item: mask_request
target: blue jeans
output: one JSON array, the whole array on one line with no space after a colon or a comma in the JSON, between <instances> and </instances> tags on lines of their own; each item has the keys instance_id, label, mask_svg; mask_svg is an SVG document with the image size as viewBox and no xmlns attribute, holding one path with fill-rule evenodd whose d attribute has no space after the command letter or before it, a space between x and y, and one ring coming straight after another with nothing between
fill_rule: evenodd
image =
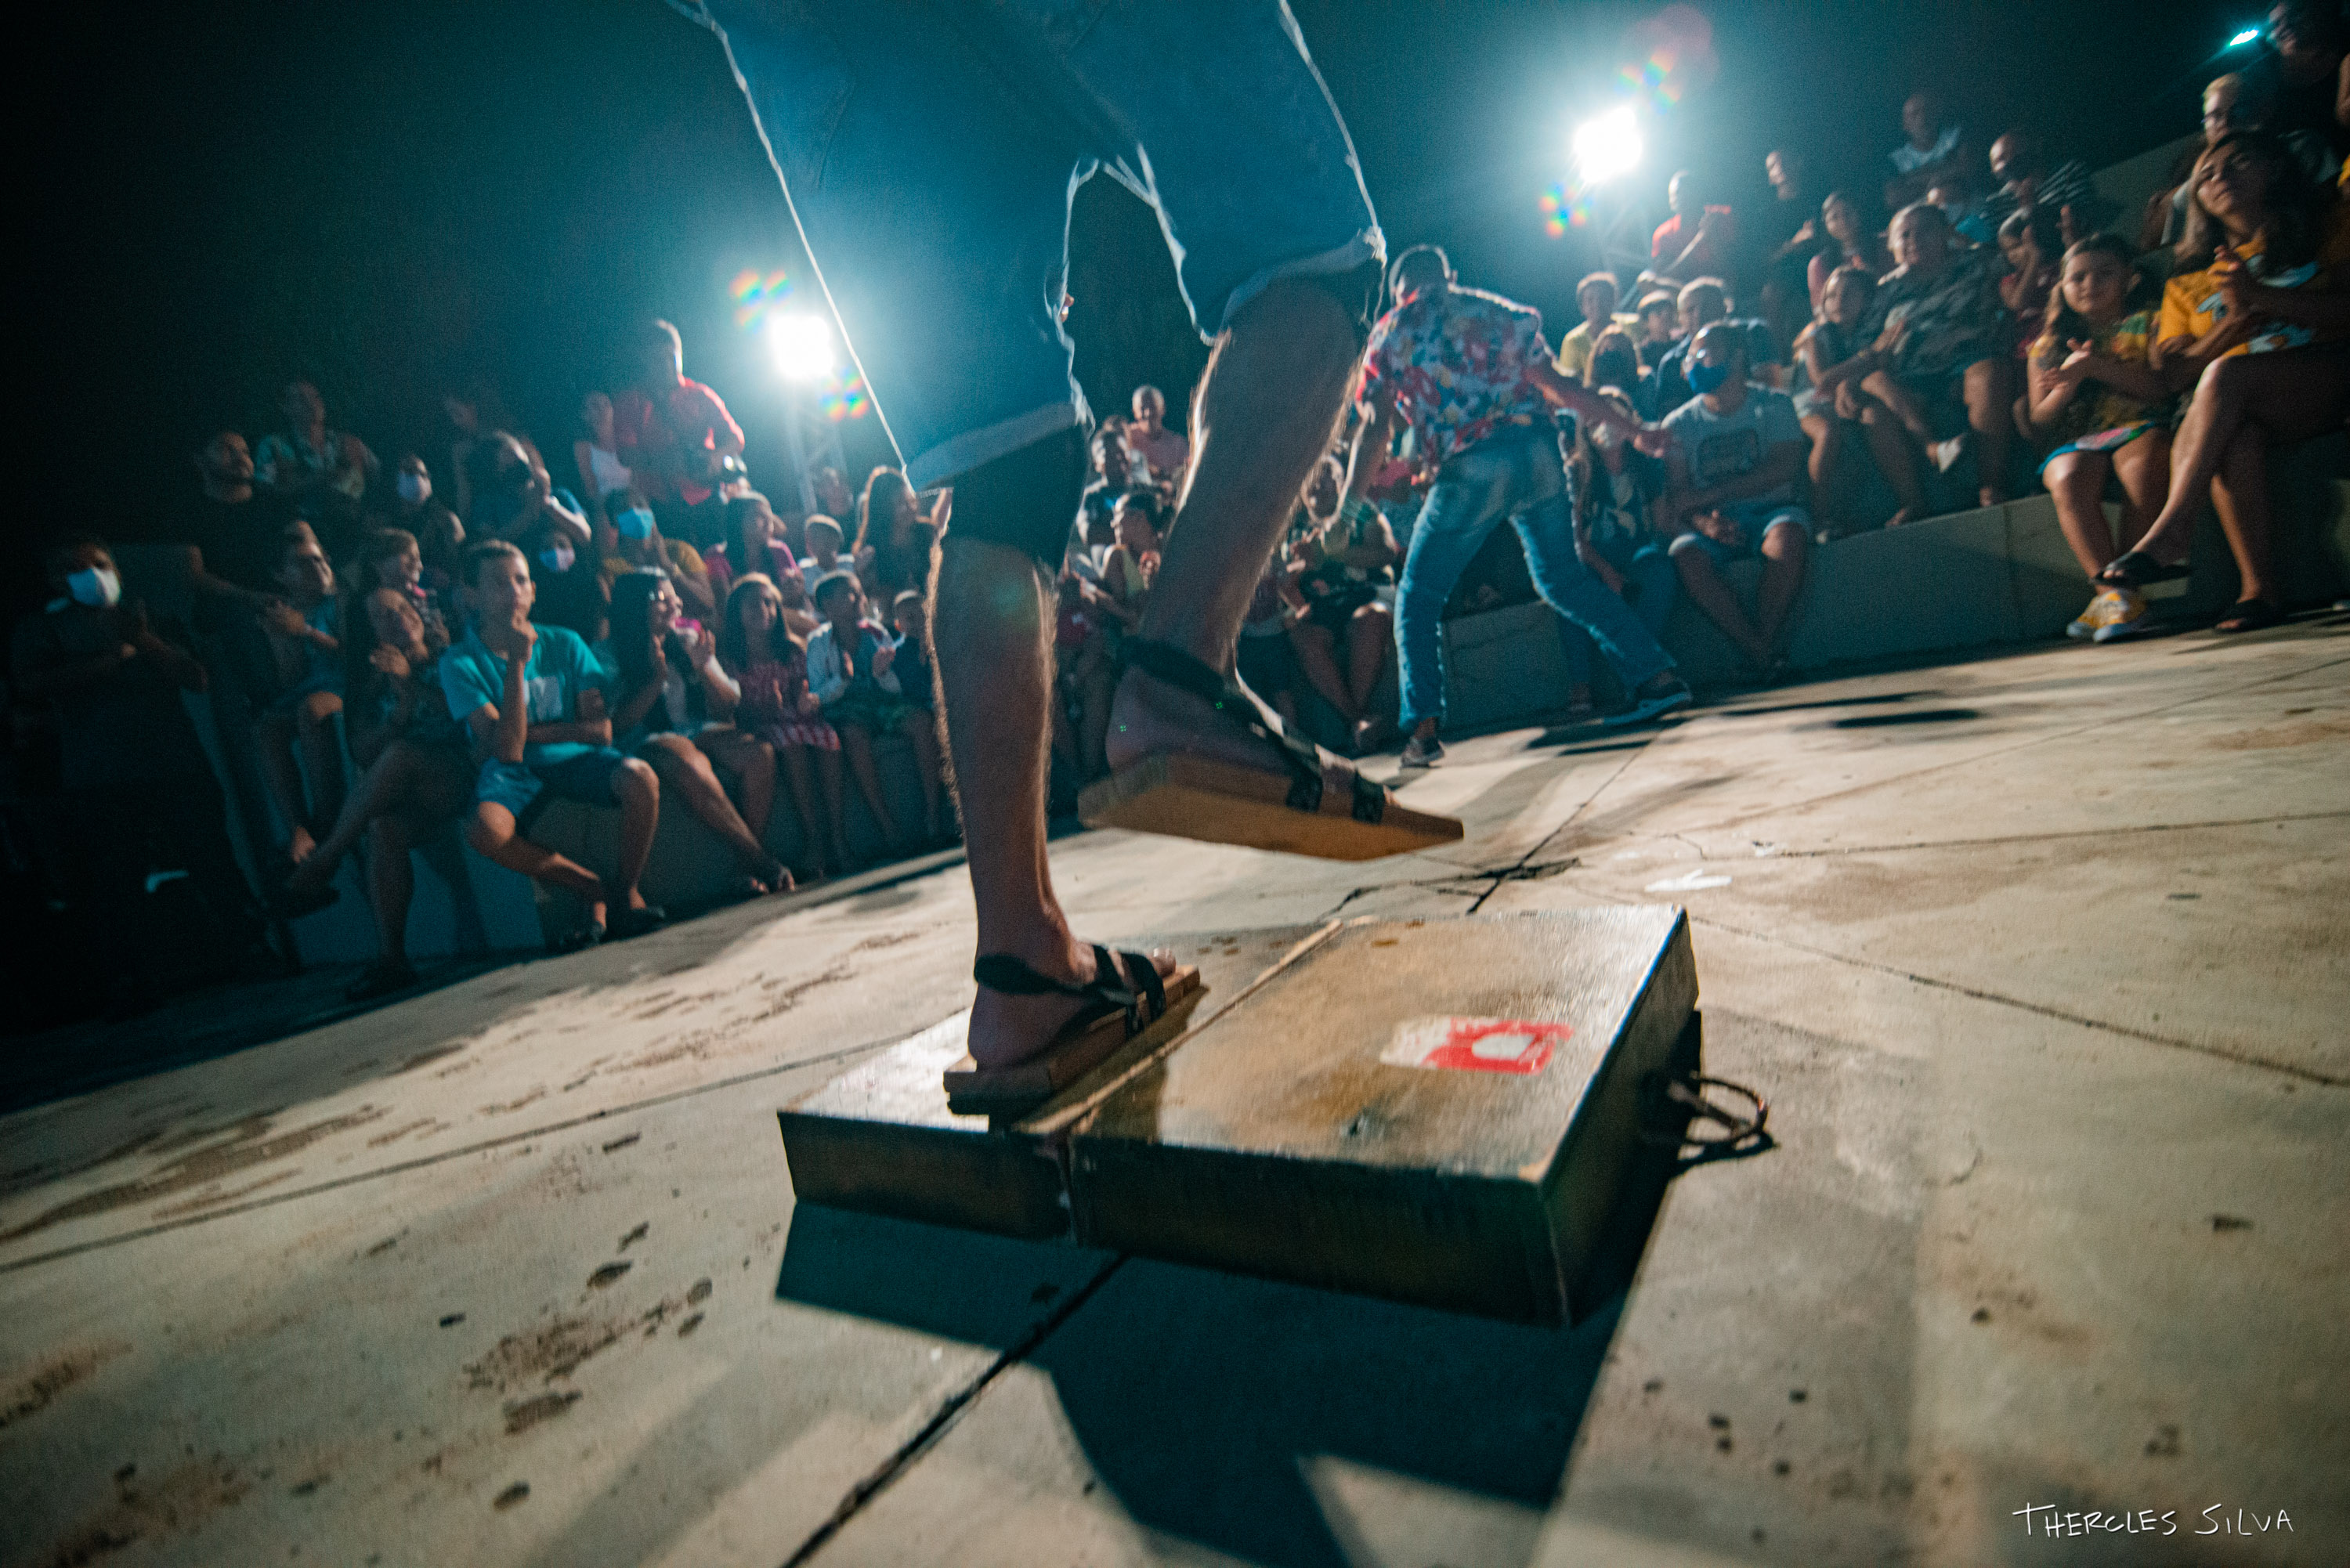
<instances>
[{"instance_id":1,"label":"blue jeans","mask_svg":"<svg viewBox=\"0 0 2350 1568\"><path fill-rule=\"evenodd\" d=\"M1282 0L701 0L737 72L819 276L793 278L792 306L834 312L913 485L924 488L1086 422L1062 325L1068 209L1080 183L1099 170L1157 210L1195 327L1210 338L1271 283L1292 277L1346 277L1383 258L1385 249L1347 133Z\"/></svg>"},{"instance_id":2,"label":"blue jeans","mask_svg":"<svg viewBox=\"0 0 2350 1568\"><path fill-rule=\"evenodd\" d=\"M1442 719L1444 692L1439 619L1451 590L1493 527L1507 517L1524 545L1533 582L1544 602L1593 638L1629 690L1676 666L1630 607L1581 565L1576 556L1565 475L1551 431L1543 429L1495 437L1457 454L1443 464L1414 524L1399 589L1397 632L1402 691L1402 724L1408 732L1426 719Z\"/></svg>"}]
</instances>

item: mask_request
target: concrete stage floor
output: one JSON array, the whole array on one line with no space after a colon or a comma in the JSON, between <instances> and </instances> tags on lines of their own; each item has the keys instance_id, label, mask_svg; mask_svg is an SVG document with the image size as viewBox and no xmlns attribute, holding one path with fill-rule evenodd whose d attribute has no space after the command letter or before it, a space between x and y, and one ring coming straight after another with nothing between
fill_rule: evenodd
<instances>
[{"instance_id":1,"label":"concrete stage floor","mask_svg":"<svg viewBox=\"0 0 2350 1568\"><path fill-rule=\"evenodd\" d=\"M633 1564L1258 1563L1293 1564L2342 1563L2350 1545L2350 628L2336 619L2234 642L2202 636L1876 673L1742 696L1650 735L1522 732L1467 741L1405 798L1466 815L1470 838L1439 855L1345 867L1099 833L1057 844L1054 859L1083 931L1097 937L1637 901L1685 903L1693 920L1710 1068L1770 1096L1773 1146L1674 1178L1630 1288L1571 1333L1516 1327L1147 1262L793 1208L773 1110L968 999L968 889L958 867L845 897L741 907L628 945L482 973L400 1004L0 1118L0 1559L11 1563ZM2042 1506L2127 1522L2050 1539Z\"/></svg>"}]
</instances>

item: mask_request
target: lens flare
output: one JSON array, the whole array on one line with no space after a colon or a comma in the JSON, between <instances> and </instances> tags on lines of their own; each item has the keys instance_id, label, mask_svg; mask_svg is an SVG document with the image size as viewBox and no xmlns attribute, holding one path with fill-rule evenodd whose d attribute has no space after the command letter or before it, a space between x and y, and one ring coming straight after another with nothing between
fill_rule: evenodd
<instances>
[{"instance_id":1,"label":"lens flare","mask_svg":"<svg viewBox=\"0 0 2350 1568\"><path fill-rule=\"evenodd\" d=\"M763 274L756 269L744 269L728 284L728 295L734 302L734 321L739 330L748 331L764 325L770 314L787 299L793 289L785 269L778 268Z\"/></svg>"}]
</instances>

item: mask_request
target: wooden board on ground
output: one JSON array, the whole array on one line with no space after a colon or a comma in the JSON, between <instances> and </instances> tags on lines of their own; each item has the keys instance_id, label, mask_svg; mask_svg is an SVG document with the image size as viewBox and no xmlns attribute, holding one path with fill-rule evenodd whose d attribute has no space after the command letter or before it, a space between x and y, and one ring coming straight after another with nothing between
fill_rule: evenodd
<instances>
[{"instance_id":1,"label":"wooden board on ground","mask_svg":"<svg viewBox=\"0 0 2350 1568\"><path fill-rule=\"evenodd\" d=\"M1068 1238L1072 1229L1065 1162L1067 1130L1110 1086L1180 1036L1184 1028L1229 1004L1302 944L1336 930L1336 925L1155 937L1116 945L1141 950L1162 945L1200 971L1201 989L1160 1023L1030 1114L1008 1124L980 1115L957 1115L949 1103L942 1075L965 1055L965 1012L876 1054L778 1113L795 1196L798 1201L1031 1239Z\"/></svg>"},{"instance_id":2,"label":"wooden board on ground","mask_svg":"<svg viewBox=\"0 0 2350 1568\"><path fill-rule=\"evenodd\" d=\"M1356 820L1348 791L1326 791L1317 812L1307 813L1288 807L1289 776L1178 753L1151 756L1086 788L1079 800L1080 816L1089 826L1114 827L1339 860L1361 860L1420 850L1461 839L1464 831L1460 821L1414 810L1390 798L1376 824Z\"/></svg>"},{"instance_id":3,"label":"wooden board on ground","mask_svg":"<svg viewBox=\"0 0 2350 1568\"><path fill-rule=\"evenodd\" d=\"M1102 1248L1515 1320L1557 1324L1585 1314L1584 1278L1638 1145L1642 1076L1663 1068L1693 1013L1698 984L1685 918L1672 908L1617 908L1491 918L1352 922L1200 1025L1084 1112L1069 1137L1077 1238Z\"/></svg>"}]
</instances>

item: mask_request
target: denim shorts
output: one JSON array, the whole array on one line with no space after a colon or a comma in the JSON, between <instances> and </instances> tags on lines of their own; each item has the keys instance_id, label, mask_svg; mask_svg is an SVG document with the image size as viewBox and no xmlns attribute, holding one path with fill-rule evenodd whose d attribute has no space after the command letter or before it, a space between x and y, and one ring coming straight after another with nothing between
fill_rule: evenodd
<instances>
[{"instance_id":1,"label":"denim shorts","mask_svg":"<svg viewBox=\"0 0 2350 1568\"><path fill-rule=\"evenodd\" d=\"M1746 535L1745 545L1734 548L1695 530L1679 535L1669 546L1674 554L1691 549L1701 551L1718 566L1759 556L1762 539L1773 528L1783 524L1794 525L1808 538L1811 527L1809 514L1800 506L1790 504L1773 507L1753 516L1737 518Z\"/></svg>"},{"instance_id":2,"label":"denim shorts","mask_svg":"<svg viewBox=\"0 0 2350 1568\"><path fill-rule=\"evenodd\" d=\"M608 808L619 805L612 782L629 758L616 748L597 747L540 768L493 760L483 763L476 779L475 800L502 806L515 818L517 833L526 833L538 815L556 800L568 800Z\"/></svg>"},{"instance_id":3,"label":"denim shorts","mask_svg":"<svg viewBox=\"0 0 2350 1568\"><path fill-rule=\"evenodd\" d=\"M1157 209L1194 327L1212 338L1238 309L1279 278L1348 275L1384 259L1384 246L1348 137L1284 0L700 0L739 76L819 277L795 279L792 306L831 306L915 487L930 486L1086 421L1062 323L1069 205L1084 179L1104 171Z\"/></svg>"}]
</instances>

